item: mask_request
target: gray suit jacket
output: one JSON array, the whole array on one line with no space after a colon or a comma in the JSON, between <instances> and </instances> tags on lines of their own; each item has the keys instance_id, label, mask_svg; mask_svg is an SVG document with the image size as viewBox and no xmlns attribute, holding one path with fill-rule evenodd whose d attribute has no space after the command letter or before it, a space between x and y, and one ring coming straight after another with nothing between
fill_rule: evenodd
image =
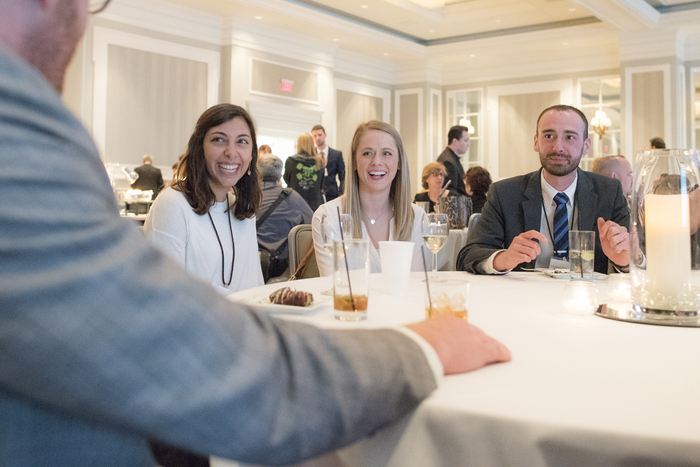
<instances>
[{"instance_id":1,"label":"gray suit jacket","mask_svg":"<svg viewBox=\"0 0 700 467\"><path fill-rule=\"evenodd\" d=\"M476 225L468 234L467 244L460 252L457 259L457 269L475 273L483 273L479 265L496 251L507 248L515 237L526 231L540 229L542 206L541 179L540 170L528 174L507 179L493 184L490 190L480 218ZM576 206L578 217L577 230L596 231L595 260L595 272L608 273L608 258L603 254L597 227L597 218L601 217L606 220L611 220L629 229L629 213L620 181L578 169L578 180L576 194ZM519 265L517 269L523 267L534 268L535 260Z\"/></svg>"},{"instance_id":2,"label":"gray suit jacket","mask_svg":"<svg viewBox=\"0 0 700 467\"><path fill-rule=\"evenodd\" d=\"M120 219L107 175L89 134L63 105L60 98L34 69L0 46L0 306L0 466L153 466L146 438L154 438L195 451L257 464L288 464L352 442L405 415L435 388L434 376L418 344L396 330L361 331L324 331L312 326L278 320L221 298L206 284L195 281L176 264L147 243L143 235L132 223Z\"/></svg>"}]
</instances>

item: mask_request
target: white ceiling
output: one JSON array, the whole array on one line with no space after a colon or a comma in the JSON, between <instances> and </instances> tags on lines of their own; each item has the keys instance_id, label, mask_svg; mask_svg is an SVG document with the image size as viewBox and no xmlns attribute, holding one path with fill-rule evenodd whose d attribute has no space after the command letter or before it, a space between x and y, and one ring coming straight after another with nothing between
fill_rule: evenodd
<instances>
[{"instance_id":1,"label":"white ceiling","mask_svg":"<svg viewBox=\"0 0 700 467\"><path fill-rule=\"evenodd\" d=\"M235 28L235 20L259 22L260 28L291 37L304 37L327 43L329 48L383 61L398 70L419 62L442 72L472 62L471 67L497 66L491 62L497 54L499 62L518 62L508 59L509 54L514 58L525 53L521 43L530 42L527 54L555 54L559 57L589 53L592 48L602 56L602 67L612 64L619 67L619 34L650 31L658 27L663 16L690 10L695 15L700 14L700 1L668 0L445 0L446 6L431 8L419 6L419 0L162 0L170 3L231 19Z\"/></svg>"}]
</instances>

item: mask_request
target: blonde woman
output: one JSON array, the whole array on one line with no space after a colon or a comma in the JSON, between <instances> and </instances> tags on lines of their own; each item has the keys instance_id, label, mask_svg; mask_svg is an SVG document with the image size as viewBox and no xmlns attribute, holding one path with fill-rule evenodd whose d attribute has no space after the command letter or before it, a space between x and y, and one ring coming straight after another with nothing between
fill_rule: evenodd
<instances>
[{"instance_id":1,"label":"blonde woman","mask_svg":"<svg viewBox=\"0 0 700 467\"><path fill-rule=\"evenodd\" d=\"M324 201L322 191L324 172L324 167L323 162L317 154L311 134L306 133L298 136L297 147L297 154L288 158L285 164L284 180L287 186L298 192L310 206L312 210L316 210Z\"/></svg>"},{"instance_id":2,"label":"blonde woman","mask_svg":"<svg viewBox=\"0 0 700 467\"><path fill-rule=\"evenodd\" d=\"M369 239L371 244L371 272L381 272L381 266L378 242L389 240L411 241L415 243L412 262L412 270L419 271L423 269L420 247L423 243L421 232L421 218L425 211L410 202L410 178L407 159L401 139L397 131L388 124L377 121L370 121L358 126L351 144L350 174L346 179L346 191L344 195L323 205L315 212L312 224L316 258L322 276L332 275L332 257L323 247L323 238L321 230L321 220L324 215L337 219L337 208L340 207L341 212L350 214L353 220L353 237Z\"/></svg>"}]
</instances>

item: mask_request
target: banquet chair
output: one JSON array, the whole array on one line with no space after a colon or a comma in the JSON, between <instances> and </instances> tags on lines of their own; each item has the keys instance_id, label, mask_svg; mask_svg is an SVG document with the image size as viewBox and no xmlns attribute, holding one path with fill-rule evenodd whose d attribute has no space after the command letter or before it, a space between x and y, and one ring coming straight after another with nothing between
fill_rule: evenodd
<instances>
[{"instance_id":1,"label":"banquet chair","mask_svg":"<svg viewBox=\"0 0 700 467\"><path fill-rule=\"evenodd\" d=\"M478 220L481 215L481 213L473 213L470 217L468 223L468 232L475 226Z\"/></svg>"},{"instance_id":2,"label":"banquet chair","mask_svg":"<svg viewBox=\"0 0 700 467\"><path fill-rule=\"evenodd\" d=\"M301 224L292 228L288 236L289 262L289 269L292 274L296 271L300 263L306 256L308 252L313 250L312 228L310 224ZM296 279L300 279L316 277L320 276L319 270L316 261L315 254L312 252L309 257L305 268L297 275Z\"/></svg>"}]
</instances>

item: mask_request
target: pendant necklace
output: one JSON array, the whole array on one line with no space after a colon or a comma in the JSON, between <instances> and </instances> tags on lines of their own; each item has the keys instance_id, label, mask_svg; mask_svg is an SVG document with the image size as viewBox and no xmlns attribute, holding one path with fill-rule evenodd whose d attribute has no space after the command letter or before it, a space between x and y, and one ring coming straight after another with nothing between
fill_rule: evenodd
<instances>
[{"instance_id":1,"label":"pendant necklace","mask_svg":"<svg viewBox=\"0 0 700 467\"><path fill-rule=\"evenodd\" d=\"M232 278L234 266L235 256L235 245L232 230L230 207L228 200L228 193L226 196L226 203L227 207L225 212L226 212L228 219L230 233L231 237L232 249L232 255L231 268L228 283L225 280L225 266L224 249L211 215L210 212L207 212L211 223L214 230L221 250L222 266L222 282L224 287L228 288L232 282Z\"/></svg>"},{"instance_id":2,"label":"pendant necklace","mask_svg":"<svg viewBox=\"0 0 700 467\"><path fill-rule=\"evenodd\" d=\"M389 206L387 205L379 216L375 219L370 218L368 214L364 213L368 220L369 219L371 224L374 225L386 212Z\"/></svg>"}]
</instances>

